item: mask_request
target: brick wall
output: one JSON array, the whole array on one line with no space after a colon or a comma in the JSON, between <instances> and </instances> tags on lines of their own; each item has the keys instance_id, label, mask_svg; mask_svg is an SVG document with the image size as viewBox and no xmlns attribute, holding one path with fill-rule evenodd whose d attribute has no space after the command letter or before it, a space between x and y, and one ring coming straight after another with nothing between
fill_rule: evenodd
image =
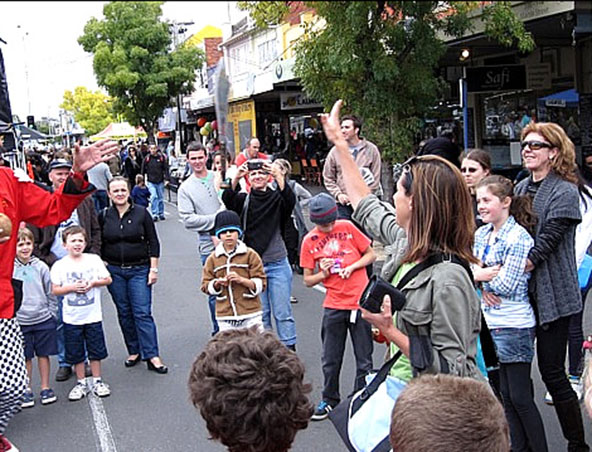
<instances>
[{"instance_id":1,"label":"brick wall","mask_svg":"<svg viewBox=\"0 0 592 452\"><path fill-rule=\"evenodd\" d=\"M222 42L222 37L217 37L215 38L205 38L204 41L206 57L206 65L208 68L216 65L220 59L223 55L222 51L217 48Z\"/></svg>"}]
</instances>

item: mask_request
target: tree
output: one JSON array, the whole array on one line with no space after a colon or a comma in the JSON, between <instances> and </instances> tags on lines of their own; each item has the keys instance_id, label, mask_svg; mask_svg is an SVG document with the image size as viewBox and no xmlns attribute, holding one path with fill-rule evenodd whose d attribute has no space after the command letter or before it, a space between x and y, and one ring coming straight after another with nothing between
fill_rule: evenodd
<instances>
[{"instance_id":1,"label":"tree","mask_svg":"<svg viewBox=\"0 0 592 452\"><path fill-rule=\"evenodd\" d=\"M158 120L165 108L170 107L177 95L191 93L196 76L196 70L202 66L204 59L203 51L194 47L181 45L171 50L172 37L170 24L161 21L163 2L143 2L109 2L103 8L104 20L91 19L84 27L84 34L77 40L87 52L94 54L94 71L99 85L105 88L114 99L113 105L116 112L123 113L130 123L136 126L142 126L147 133L150 141L153 142Z\"/></svg>"},{"instance_id":2,"label":"tree","mask_svg":"<svg viewBox=\"0 0 592 452\"><path fill-rule=\"evenodd\" d=\"M74 90L74 92L68 90L64 92L63 101L60 108L72 113L75 121L85 130L88 135L93 135L101 131L111 123L115 118L113 112L113 102L111 98L100 91L91 92L85 87L78 86Z\"/></svg>"},{"instance_id":3,"label":"tree","mask_svg":"<svg viewBox=\"0 0 592 452\"><path fill-rule=\"evenodd\" d=\"M517 46L523 53L532 50L535 43L512 11L509 2L367 1L304 2L315 10L320 22L306 25L305 37L296 46L295 72L308 95L321 101L327 109L340 97L345 101L345 111L354 113L364 119L364 134L379 145L384 162L402 161L413 151L414 139L420 128L421 120L439 98L443 81L437 76L438 61L445 54L446 46L440 35L460 36L472 27L469 12L481 7L487 35L507 46ZM260 2L244 1L239 3L240 8L248 10L260 27L280 23L296 2ZM382 174L391 176L389 180L383 180L384 188L392 187L392 172L388 170Z\"/></svg>"}]
</instances>

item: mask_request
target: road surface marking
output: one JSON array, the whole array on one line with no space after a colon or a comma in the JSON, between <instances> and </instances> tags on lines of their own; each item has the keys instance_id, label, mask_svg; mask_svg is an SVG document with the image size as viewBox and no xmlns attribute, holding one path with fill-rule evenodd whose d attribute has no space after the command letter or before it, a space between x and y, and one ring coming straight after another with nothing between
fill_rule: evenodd
<instances>
[{"instance_id":1,"label":"road surface marking","mask_svg":"<svg viewBox=\"0 0 592 452\"><path fill-rule=\"evenodd\" d=\"M92 393L92 387L89 380L86 382L90 392L87 396L94 423L94 428L98 438L99 442L97 450L100 452L117 452L115 443L105 409L102 400Z\"/></svg>"},{"instance_id":2,"label":"road surface marking","mask_svg":"<svg viewBox=\"0 0 592 452\"><path fill-rule=\"evenodd\" d=\"M326 288L322 286L317 284L318 285L313 286L313 290L314 289L322 293L326 293Z\"/></svg>"}]
</instances>

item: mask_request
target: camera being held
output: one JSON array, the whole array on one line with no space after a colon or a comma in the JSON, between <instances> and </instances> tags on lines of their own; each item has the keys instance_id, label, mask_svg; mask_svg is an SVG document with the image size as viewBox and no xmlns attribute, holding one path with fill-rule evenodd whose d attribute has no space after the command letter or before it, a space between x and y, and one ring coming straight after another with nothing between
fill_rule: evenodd
<instances>
[{"instance_id":1,"label":"camera being held","mask_svg":"<svg viewBox=\"0 0 592 452\"><path fill-rule=\"evenodd\" d=\"M391 302L391 308L393 315L396 311L400 311L404 307L406 300L405 294L400 290L389 283L377 275L373 275L371 278L362 295L359 302L359 306L373 313L380 313L384 297L389 294Z\"/></svg>"},{"instance_id":2,"label":"camera being held","mask_svg":"<svg viewBox=\"0 0 592 452\"><path fill-rule=\"evenodd\" d=\"M265 170L264 166L265 160L261 159L252 159L247 161L247 167L249 171L261 170L261 169Z\"/></svg>"}]
</instances>

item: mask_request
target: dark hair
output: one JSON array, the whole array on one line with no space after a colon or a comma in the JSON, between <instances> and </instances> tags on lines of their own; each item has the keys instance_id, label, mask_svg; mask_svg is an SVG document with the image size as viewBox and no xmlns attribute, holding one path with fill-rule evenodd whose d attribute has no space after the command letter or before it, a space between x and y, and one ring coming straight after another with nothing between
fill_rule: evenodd
<instances>
[{"instance_id":1,"label":"dark hair","mask_svg":"<svg viewBox=\"0 0 592 452\"><path fill-rule=\"evenodd\" d=\"M520 225L526 229L532 235L534 235L537 222L537 217L533 209L531 196L525 195L518 196L514 194L514 186L511 180L505 177L498 175L492 175L484 178L477 184L476 189L483 187L487 187L493 195L503 200L507 197L511 198L510 213Z\"/></svg>"},{"instance_id":2,"label":"dark hair","mask_svg":"<svg viewBox=\"0 0 592 452\"><path fill-rule=\"evenodd\" d=\"M62 238L64 245L67 241L67 239L70 235L77 234L82 234L86 242L88 243L88 238L85 229L80 226L76 225L66 228L63 232Z\"/></svg>"},{"instance_id":3,"label":"dark hair","mask_svg":"<svg viewBox=\"0 0 592 452\"><path fill-rule=\"evenodd\" d=\"M357 134L359 138L360 134L361 135L362 126L362 122L357 116L353 115L346 115L341 118L340 124L344 122L346 120L351 120L353 125L354 129L359 129Z\"/></svg>"},{"instance_id":4,"label":"dark hair","mask_svg":"<svg viewBox=\"0 0 592 452\"><path fill-rule=\"evenodd\" d=\"M408 234L408 249L403 262L414 262L424 259L434 252L454 254L468 262L476 262L472 249L474 233L474 217L471 197L459 169L443 158L435 155L427 155L419 157L414 157L405 173L405 166L401 181L407 196L413 195L413 206Z\"/></svg>"},{"instance_id":5,"label":"dark hair","mask_svg":"<svg viewBox=\"0 0 592 452\"><path fill-rule=\"evenodd\" d=\"M465 378L444 374L426 375L411 380L398 398L392 413L390 432L390 441L394 451L403 452L450 450L489 452L506 452L510 451L509 438L509 430L503 408L487 384L471 378Z\"/></svg>"},{"instance_id":6,"label":"dark hair","mask_svg":"<svg viewBox=\"0 0 592 452\"><path fill-rule=\"evenodd\" d=\"M480 164L484 171L485 170L491 171L491 158L488 152L481 149L472 149L467 152L461 159L461 164L463 159L467 159L472 160Z\"/></svg>"},{"instance_id":7,"label":"dark hair","mask_svg":"<svg viewBox=\"0 0 592 452\"><path fill-rule=\"evenodd\" d=\"M34 245L35 241L34 235L32 231L26 227L21 227L23 228L19 228L17 235L17 242L24 240L28 240L31 241Z\"/></svg>"},{"instance_id":8,"label":"dark hair","mask_svg":"<svg viewBox=\"0 0 592 452\"><path fill-rule=\"evenodd\" d=\"M207 151L203 145L199 142L195 141L189 143L186 149L186 155L188 159L189 157L190 152L195 152L202 151L204 154L204 156L207 156Z\"/></svg>"},{"instance_id":9,"label":"dark hair","mask_svg":"<svg viewBox=\"0 0 592 452\"><path fill-rule=\"evenodd\" d=\"M287 348L270 332L259 333L256 328L227 330L219 333L209 341L204 350L196 359L190 372L188 383L191 401L201 414L213 439L219 440L231 452L272 452L288 451L298 430L306 428L314 409L307 397L312 385L304 383L304 365L296 354Z\"/></svg>"},{"instance_id":10,"label":"dark hair","mask_svg":"<svg viewBox=\"0 0 592 452\"><path fill-rule=\"evenodd\" d=\"M443 129L440 134L440 136L446 138L450 140L454 140L456 137L455 133L450 129Z\"/></svg>"},{"instance_id":11,"label":"dark hair","mask_svg":"<svg viewBox=\"0 0 592 452\"><path fill-rule=\"evenodd\" d=\"M109 193L111 185L115 182L121 181L125 182L129 192L130 188L130 184L127 178L126 178L122 176L115 176L107 182L107 190Z\"/></svg>"}]
</instances>

